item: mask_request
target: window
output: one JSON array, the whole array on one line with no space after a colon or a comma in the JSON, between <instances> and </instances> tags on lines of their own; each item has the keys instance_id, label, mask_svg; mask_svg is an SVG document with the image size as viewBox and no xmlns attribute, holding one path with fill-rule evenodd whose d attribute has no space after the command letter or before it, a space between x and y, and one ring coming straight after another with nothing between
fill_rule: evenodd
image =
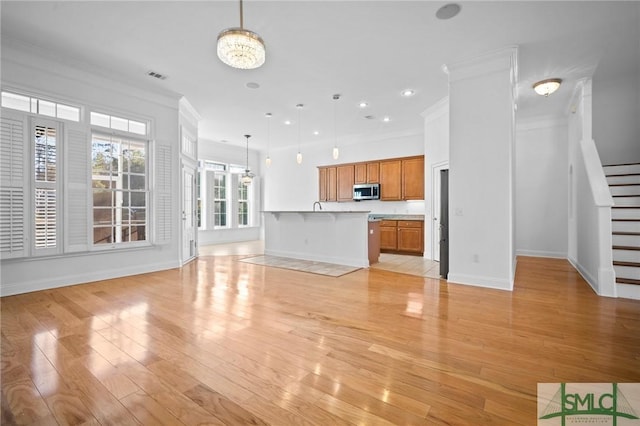
<instances>
[{"instance_id":1,"label":"window","mask_svg":"<svg viewBox=\"0 0 640 426\"><path fill-rule=\"evenodd\" d=\"M213 191L214 207L213 217L214 215L214 227L227 227L227 204L226 195L227 175L224 173L216 172L214 175Z\"/></svg>"},{"instance_id":2,"label":"window","mask_svg":"<svg viewBox=\"0 0 640 426\"><path fill-rule=\"evenodd\" d=\"M252 219L253 203L256 196L257 177L252 185L245 185L240 182L240 177L244 172L246 167L232 164L204 160L200 160L197 181L198 213L198 228L202 230L225 228L237 228L254 226Z\"/></svg>"},{"instance_id":3,"label":"window","mask_svg":"<svg viewBox=\"0 0 640 426\"><path fill-rule=\"evenodd\" d=\"M57 150L57 130L55 126L36 124L34 128L34 169L35 179L34 202L34 236L35 250L57 248L57 225L58 217L57 210L58 200L57 177L58 173Z\"/></svg>"},{"instance_id":4,"label":"window","mask_svg":"<svg viewBox=\"0 0 640 426\"><path fill-rule=\"evenodd\" d=\"M121 137L93 133L92 138L92 182L93 204L93 245L129 243L147 240L147 232L148 227L147 218L148 193L147 164L147 142Z\"/></svg>"},{"instance_id":5,"label":"window","mask_svg":"<svg viewBox=\"0 0 640 426\"><path fill-rule=\"evenodd\" d=\"M249 202L248 197L249 189L247 185L240 183L238 186L238 226L249 226Z\"/></svg>"},{"instance_id":6,"label":"window","mask_svg":"<svg viewBox=\"0 0 640 426\"><path fill-rule=\"evenodd\" d=\"M45 116L67 120L78 122L80 121L80 109L81 108L31 97L3 91L1 94L1 103L3 107Z\"/></svg>"},{"instance_id":7,"label":"window","mask_svg":"<svg viewBox=\"0 0 640 426\"><path fill-rule=\"evenodd\" d=\"M141 122L128 119L95 112L90 112L90 121L91 125L98 126L131 133L139 135L147 135L147 127L146 123Z\"/></svg>"}]
</instances>

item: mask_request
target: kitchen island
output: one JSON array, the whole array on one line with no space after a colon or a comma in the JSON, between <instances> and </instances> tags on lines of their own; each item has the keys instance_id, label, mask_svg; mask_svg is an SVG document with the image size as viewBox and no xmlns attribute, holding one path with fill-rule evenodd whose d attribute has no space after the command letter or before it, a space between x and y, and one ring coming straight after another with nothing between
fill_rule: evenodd
<instances>
[{"instance_id":1,"label":"kitchen island","mask_svg":"<svg viewBox=\"0 0 640 426\"><path fill-rule=\"evenodd\" d=\"M265 237L265 255L269 255L358 267L369 267L369 231L368 222L369 211L264 211Z\"/></svg>"}]
</instances>

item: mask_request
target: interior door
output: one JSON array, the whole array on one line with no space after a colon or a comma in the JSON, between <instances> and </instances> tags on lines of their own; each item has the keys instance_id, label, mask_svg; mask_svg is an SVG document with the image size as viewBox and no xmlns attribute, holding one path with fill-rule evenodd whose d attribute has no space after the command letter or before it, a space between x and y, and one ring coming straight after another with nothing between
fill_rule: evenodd
<instances>
[{"instance_id":1,"label":"interior door","mask_svg":"<svg viewBox=\"0 0 640 426\"><path fill-rule=\"evenodd\" d=\"M440 227L439 254L440 260L440 275L446 279L449 271L449 240L448 236L449 232L449 228L448 221L449 223L448 192L448 169L440 170L440 219L439 217Z\"/></svg>"},{"instance_id":2,"label":"interior door","mask_svg":"<svg viewBox=\"0 0 640 426\"><path fill-rule=\"evenodd\" d=\"M183 191L182 204L182 240L181 259L183 265L196 257L196 232L197 234L196 219L195 188L195 169L187 165L183 164L182 169L182 187Z\"/></svg>"}]
</instances>

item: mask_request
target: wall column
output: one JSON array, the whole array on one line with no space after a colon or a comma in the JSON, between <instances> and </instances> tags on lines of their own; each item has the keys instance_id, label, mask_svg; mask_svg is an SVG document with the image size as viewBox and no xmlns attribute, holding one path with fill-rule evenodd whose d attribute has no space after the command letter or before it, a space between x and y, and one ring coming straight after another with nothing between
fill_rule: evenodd
<instances>
[{"instance_id":1,"label":"wall column","mask_svg":"<svg viewBox=\"0 0 640 426\"><path fill-rule=\"evenodd\" d=\"M509 290L513 289L515 269L514 147L515 141L515 90L517 71L517 47L510 47L447 66L449 75L450 130L449 218L450 256L449 282L460 283Z\"/></svg>"}]
</instances>

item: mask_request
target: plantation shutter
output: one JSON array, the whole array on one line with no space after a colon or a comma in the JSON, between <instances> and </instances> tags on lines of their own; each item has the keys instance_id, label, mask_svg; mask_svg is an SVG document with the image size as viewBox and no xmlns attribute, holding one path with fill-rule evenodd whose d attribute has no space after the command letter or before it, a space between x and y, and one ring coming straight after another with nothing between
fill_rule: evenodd
<instances>
[{"instance_id":1,"label":"plantation shutter","mask_svg":"<svg viewBox=\"0 0 640 426\"><path fill-rule=\"evenodd\" d=\"M155 189L152 193L155 199L155 229L156 243L161 244L167 244L171 242L172 234L172 195L171 191L172 183L172 169L171 146L156 144L155 169L154 177Z\"/></svg>"},{"instance_id":2,"label":"plantation shutter","mask_svg":"<svg viewBox=\"0 0 640 426\"><path fill-rule=\"evenodd\" d=\"M90 179L90 161L89 152L90 148L89 133L85 128L80 125L66 124L65 129L65 169L66 173L64 213L65 245L64 252L72 252L87 251L89 247L89 230L91 226L89 212L89 197L91 193L89 185Z\"/></svg>"},{"instance_id":3,"label":"plantation shutter","mask_svg":"<svg viewBox=\"0 0 640 426\"><path fill-rule=\"evenodd\" d=\"M27 168L25 161L26 141L25 136L27 127L26 118L11 114L3 110L0 122L0 251L0 258L10 258L23 257L27 255L26 207L25 203L28 175L24 172Z\"/></svg>"}]
</instances>

